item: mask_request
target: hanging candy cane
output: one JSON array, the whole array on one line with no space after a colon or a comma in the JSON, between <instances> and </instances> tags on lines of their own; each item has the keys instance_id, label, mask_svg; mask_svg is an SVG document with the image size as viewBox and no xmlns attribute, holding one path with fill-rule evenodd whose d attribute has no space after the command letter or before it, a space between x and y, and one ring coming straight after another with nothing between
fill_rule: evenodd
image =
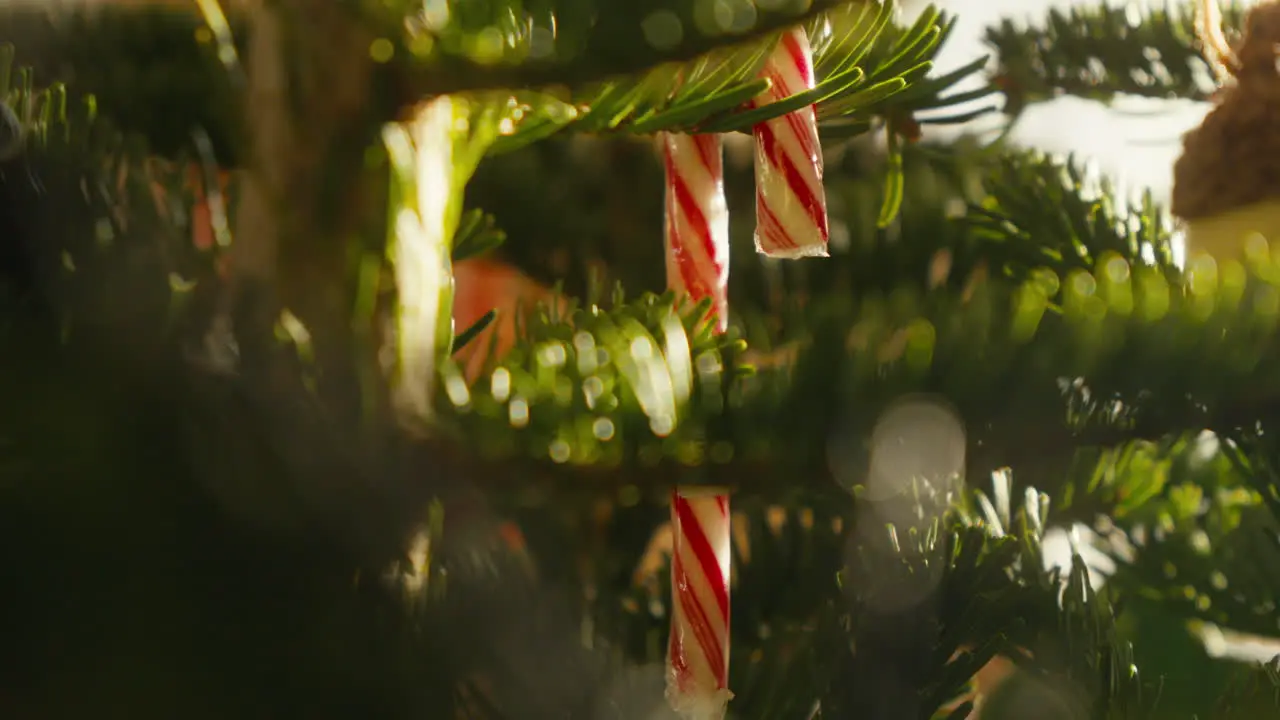
<instances>
[{"instance_id":1,"label":"hanging candy cane","mask_svg":"<svg viewBox=\"0 0 1280 720\"><path fill-rule=\"evenodd\" d=\"M721 720L732 694L728 689L731 537L731 522L728 497L722 490L681 488L672 495L673 550L672 555L672 618L668 654L667 698L674 710L690 720Z\"/></svg>"},{"instance_id":2,"label":"hanging candy cane","mask_svg":"<svg viewBox=\"0 0 1280 720\"><path fill-rule=\"evenodd\" d=\"M721 136L665 133L661 137L664 166L666 170L665 225L666 258L668 286L680 293L686 293L696 302L706 298L712 298L711 312L717 317L717 326L722 332L727 324L727 285L729 269L728 244L728 211L723 188L723 153Z\"/></svg>"},{"instance_id":3,"label":"hanging candy cane","mask_svg":"<svg viewBox=\"0 0 1280 720\"><path fill-rule=\"evenodd\" d=\"M671 575L672 592L667 697L674 710L692 720L720 720L732 695L727 688L729 644L729 579L731 535L728 494L723 490L681 487L671 497L671 524L673 532ZM724 331L727 321L728 215L723 186L723 145L719 135L695 135L663 134L662 146L666 177L666 218L665 233L668 286L696 301L711 297L717 330Z\"/></svg>"},{"instance_id":4,"label":"hanging candy cane","mask_svg":"<svg viewBox=\"0 0 1280 720\"><path fill-rule=\"evenodd\" d=\"M753 129L756 146L755 169L757 221L756 249L764 255L779 258L826 257L829 232L823 178L824 167L814 107L808 106L779 117L757 124ZM771 81L771 87L753 100L753 105L760 106L812 89L815 85L811 48L804 28L796 27L783 34L777 47L767 60L760 76Z\"/></svg>"}]
</instances>

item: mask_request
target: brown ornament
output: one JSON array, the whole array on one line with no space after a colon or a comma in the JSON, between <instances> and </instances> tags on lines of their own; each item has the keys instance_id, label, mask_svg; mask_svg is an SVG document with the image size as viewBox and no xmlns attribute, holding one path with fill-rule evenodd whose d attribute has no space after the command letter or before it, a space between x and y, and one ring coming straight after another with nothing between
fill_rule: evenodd
<instances>
[{"instance_id":1,"label":"brown ornament","mask_svg":"<svg viewBox=\"0 0 1280 720\"><path fill-rule=\"evenodd\" d=\"M1234 50L1224 47L1217 25L1201 32L1203 43L1211 54L1216 54L1230 78L1200 126L1185 136L1182 156L1175 162L1171 212L1185 223L1188 261L1200 255L1233 259L1267 251L1268 244L1280 250L1280 69L1280 1L1270 0L1252 9L1246 17L1243 37ZM1203 4L1212 10L1212 1Z\"/></svg>"}]
</instances>

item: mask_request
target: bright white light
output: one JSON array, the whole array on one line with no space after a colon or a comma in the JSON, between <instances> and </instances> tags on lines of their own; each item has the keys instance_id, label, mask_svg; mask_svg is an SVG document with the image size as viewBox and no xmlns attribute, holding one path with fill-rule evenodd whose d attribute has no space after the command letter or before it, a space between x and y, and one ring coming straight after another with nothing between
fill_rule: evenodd
<instances>
[{"instance_id":1,"label":"bright white light","mask_svg":"<svg viewBox=\"0 0 1280 720\"><path fill-rule=\"evenodd\" d=\"M870 466L865 486L865 497L872 500L889 498L908 489L913 481L925 481L939 488L964 474L966 434L963 425L956 413L936 399L920 396L898 401L883 413L872 434Z\"/></svg>"}]
</instances>

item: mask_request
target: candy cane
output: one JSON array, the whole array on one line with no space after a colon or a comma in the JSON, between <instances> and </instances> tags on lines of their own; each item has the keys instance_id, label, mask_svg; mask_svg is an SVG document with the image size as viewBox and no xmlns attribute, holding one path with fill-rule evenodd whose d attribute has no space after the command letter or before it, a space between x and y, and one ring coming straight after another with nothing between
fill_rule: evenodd
<instances>
[{"instance_id":1,"label":"candy cane","mask_svg":"<svg viewBox=\"0 0 1280 720\"><path fill-rule=\"evenodd\" d=\"M667 698L675 711L692 720L717 720L724 717L726 704L732 696L728 689L729 623L729 579L731 536L728 494L723 490L681 487L671 494L671 525L673 530L671 628L668 656ZM662 147L666 178L666 221L665 232L668 287L689 295L695 302L710 297L718 331L727 327L728 215L723 186L723 150L720 136L663 134Z\"/></svg>"},{"instance_id":2,"label":"candy cane","mask_svg":"<svg viewBox=\"0 0 1280 720\"><path fill-rule=\"evenodd\" d=\"M783 116L759 123L752 129L756 143L755 166L757 226L755 238L758 251L767 256L781 258L826 257L829 232L823 178L824 167L814 106L807 106ZM771 87L752 101L754 106L762 106L812 89L815 85L811 48L804 28L796 27L784 33L760 74L771 82Z\"/></svg>"},{"instance_id":3,"label":"candy cane","mask_svg":"<svg viewBox=\"0 0 1280 720\"><path fill-rule=\"evenodd\" d=\"M690 720L718 720L724 717L726 705L733 694L728 690L731 536L731 522L727 493L718 489L679 488L672 496L673 547L671 573L673 599L671 629L669 644L667 697L673 709Z\"/></svg>"},{"instance_id":4,"label":"candy cane","mask_svg":"<svg viewBox=\"0 0 1280 720\"><path fill-rule=\"evenodd\" d=\"M723 188L723 156L722 141L720 135L688 135L664 133L662 137L663 160L666 171L665 228L667 278L669 288L687 294L695 301L712 298L711 312L716 316L718 329L724 331L727 321L727 285L729 269L728 211Z\"/></svg>"}]
</instances>

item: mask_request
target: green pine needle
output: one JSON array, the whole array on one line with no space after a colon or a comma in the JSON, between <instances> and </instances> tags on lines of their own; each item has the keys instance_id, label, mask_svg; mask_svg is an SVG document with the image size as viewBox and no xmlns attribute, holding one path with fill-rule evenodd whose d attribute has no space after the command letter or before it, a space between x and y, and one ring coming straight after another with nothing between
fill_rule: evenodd
<instances>
[{"instance_id":1,"label":"green pine needle","mask_svg":"<svg viewBox=\"0 0 1280 720\"><path fill-rule=\"evenodd\" d=\"M1168 7L1104 6L1052 10L1043 23L1028 28L1009 19L986 31L986 42L994 49L999 64L994 76L1008 98L1007 112L1015 115L1033 103L1047 101L1065 94L1105 101L1113 100L1117 95L1208 100L1216 89L1211 81L1211 65L1198 44L1195 23L1195 2L1184 0ZM1234 0L1223 3L1223 19L1229 34L1243 27L1245 5Z\"/></svg>"},{"instance_id":2,"label":"green pine needle","mask_svg":"<svg viewBox=\"0 0 1280 720\"><path fill-rule=\"evenodd\" d=\"M946 90L982 69L986 60L976 61L941 78L926 80L934 58L954 23L931 5L909 29L899 30L890 25L895 3L888 1L881 3L855 3L827 14L815 23L814 62L819 78L815 88L756 107L747 103L765 88L756 75L776 39L711 53L691 63L656 68L637 81L611 81L579 92L568 105L577 109L575 113L561 112L558 124L541 116L519 126L495 147L499 152L524 143L526 132L540 138L556 131L650 133L661 132L750 132L754 125L815 104L821 123L839 125L839 137L848 137L869 127L868 118L893 112L908 113L979 100L996 92L994 88L946 96ZM560 100L527 96L523 100L531 109L562 104ZM960 116L969 117L991 111L990 107Z\"/></svg>"},{"instance_id":3,"label":"green pine needle","mask_svg":"<svg viewBox=\"0 0 1280 720\"><path fill-rule=\"evenodd\" d=\"M499 312L495 309L491 309L480 318L455 336L451 351L452 355L457 353L463 349L490 326L497 317Z\"/></svg>"}]
</instances>

